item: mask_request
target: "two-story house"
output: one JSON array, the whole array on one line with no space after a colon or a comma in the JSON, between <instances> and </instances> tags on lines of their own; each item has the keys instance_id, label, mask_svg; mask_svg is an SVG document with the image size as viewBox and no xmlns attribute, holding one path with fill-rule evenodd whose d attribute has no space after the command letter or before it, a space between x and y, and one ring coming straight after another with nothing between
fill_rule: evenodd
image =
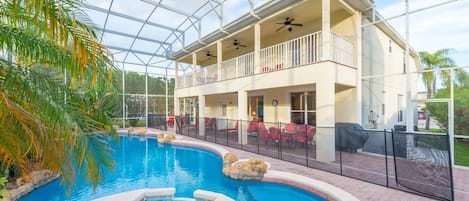
<instances>
[{"instance_id":1,"label":"two-story house","mask_svg":"<svg viewBox=\"0 0 469 201\"><path fill-rule=\"evenodd\" d=\"M367 0L290 0L273 3L268 3L243 16L172 55L176 63L175 114L196 118L213 117L223 119L244 120L248 121L254 119L266 122L280 122L312 125L316 127L315 143L317 161L335 161L335 132L334 127L336 122L357 122L369 128L384 128L403 120L403 112L405 108L405 76L387 77L383 75L404 73L404 42L388 24L384 23L362 26L371 22L372 15L364 15L373 11L371 2ZM418 57L413 50L409 70L415 71L418 64ZM248 133L239 131L240 142L246 142ZM199 135L204 135L204 124L198 125ZM183 69L184 64L193 67Z\"/></svg>"}]
</instances>

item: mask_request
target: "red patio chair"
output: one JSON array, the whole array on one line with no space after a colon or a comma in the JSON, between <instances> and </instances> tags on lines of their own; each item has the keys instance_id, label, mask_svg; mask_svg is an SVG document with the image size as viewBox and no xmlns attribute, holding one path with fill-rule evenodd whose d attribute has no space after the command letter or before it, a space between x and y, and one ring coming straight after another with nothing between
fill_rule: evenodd
<instances>
[{"instance_id":1,"label":"red patio chair","mask_svg":"<svg viewBox=\"0 0 469 201\"><path fill-rule=\"evenodd\" d=\"M214 118L209 118L207 122L206 120L206 129L214 130L215 129L216 119Z\"/></svg>"},{"instance_id":2,"label":"red patio chair","mask_svg":"<svg viewBox=\"0 0 469 201\"><path fill-rule=\"evenodd\" d=\"M316 132L316 128L313 126L308 125L308 126L301 125L300 127L299 125L298 131L293 137L293 141L301 143L310 142L312 143L313 136L314 136Z\"/></svg>"},{"instance_id":3,"label":"red patio chair","mask_svg":"<svg viewBox=\"0 0 469 201\"><path fill-rule=\"evenodd\" d=\"M289 140L288 138L281 135L281 133L279 129L275 127L270 127L269 130L272 140L277 143L281 142L284 143L284 142L288 142Z\"/></svg>"},{"instance_id":4,"label":"red patio chair","mask_svg":"<svg viewBox=\"0 0 469 201\"><path fill-rule=\"evenodd\" d=\"M285 127L285 133L291 134L295 134L296 132L296 124L294 123L288 123L290 124L286 124Z\"/></svg>"},{"instance_id":5,"label":"red patio chair","mask_svg":"<svg viewBox=\"0 0 469 201\"><path fill-rule=\"evenodd\" d=\"M252 121L250 121L247 131L248 132L257 132L258 122L254 120Z\"/></svg>"},{"instance_id":6,"label":"red patio chair","mask_svg":"<svg viewBox=\"0 0 469 201\"><path fill-rule=\"evenodd\" d=\"M259 130L259 135L261 140L265 141L266 145L269 141L270 139L271 141L271 136L268 131L265 127L260 127Z\"/></svg>"}]
</instances>

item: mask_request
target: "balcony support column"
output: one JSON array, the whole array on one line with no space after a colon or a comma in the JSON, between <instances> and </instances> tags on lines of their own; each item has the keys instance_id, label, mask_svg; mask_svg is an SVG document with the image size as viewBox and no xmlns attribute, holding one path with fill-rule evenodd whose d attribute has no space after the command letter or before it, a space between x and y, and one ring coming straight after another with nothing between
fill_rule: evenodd
<instances>
[{"instance_id":1,"label":"balcony support column","mask_svg":"<svg viewBox=\"0 0 469 201\"><path fill-rule=\"evenodd\" d=\"M260 59L261 59L260 55L261 43L261 32L260 25L258 22L254 27L254 66L253 73L255 74L259 72L260 72Z\"/></svg>"},{"instance_id":2,"label":"balcony support column","mask_svg":"<svg viewBox=\"0 0 469 201\"><path fill-rule=\"evenodd\" d=\"M316 141L316 157L318 161L330 162L335 160L335 115L335 72L334 68L324 68L320 70L323 71L316 85L316 111L317 117L316 122L317 126Z\"/></svg>"},{"instance_id":3,"label":"balcony support column","mask_svg":"<svg viewBox=\"0 0 469 201\"><path fill-rule=\"evenodd\" d=\"M247 133L243 131L246 131L246 128L243 128L243 121L246 121L247 111L247 92L245 91L240 90L239 92L238 90L238 106L237 110L238 114L238 143L243 144L247 144Z\"/></svg>"},{"instance_id":4,"label":"balcony support column","mask_svg":"<svg viewBox=\"0 0 469 201\"><path fill-rule=\"evenodd\" d=\"M322 0L322 32L321 30L322 37L321 35L322 41L322 56L321 61L331 60L332 56L331 55L332 46L331 35L331 30L330 23L331 25L330 5L330 0Z\"/></svg>"},{"instance_id":5,"label":"balcony support column","mask_svg":"<svg viewBox=\"0 0 469 201\"><path fill-rule=\"evenodd\" d=\"M222 49L222 43L220 39L218 42L217 40L217 81L220 81L222 76L221 77L222 69L221 71L222 65L222 60L223 56Z\"/></svg>"},{"instance_id":6,"label":"balcony support column","mask_svg":"<svg viewBox=\"0 0 469 201\"><path fill-rule=\"evenodd\" d=\"M198 95L198 104L199 118L198 122L199 126L198 125L199 132L199 136L205 136L205 101L205 96L203 95Z\"/></svg>"},{"instance_id":7,"label":"balcony support column","mask_svg":"<svg viewBox=\"0 0 469 201\"><path fill-rule=\"evenodd\" d=\"M196 52L193 52L192 55L192 81L191 86L195 86L197 82L195 81L197 81L196 78L197 78L196 75L197 57L197 56Z\"/></svg>"}]
</instances>

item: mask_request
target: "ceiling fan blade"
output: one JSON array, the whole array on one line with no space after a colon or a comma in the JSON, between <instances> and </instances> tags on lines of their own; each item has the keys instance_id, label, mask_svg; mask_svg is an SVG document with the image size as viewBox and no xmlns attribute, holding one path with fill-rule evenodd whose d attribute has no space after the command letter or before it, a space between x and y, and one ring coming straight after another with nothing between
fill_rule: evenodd
<instances>
[{"instance_id":1,"label":"ceiling fan blade","mask_svg":"<svg viewBox=\"0 0 469 201\"><path fill-rule=\"evenodd\" d=\"M283 23L278 22L275 24L279 24L283 25L285 23L281 22Z\"/></svg>"},{"instance_id":2,"label":"ceiling fan blade","mask_svg":"<svg viewBox=\"0 0 469 201\"><path fill-rule=\"evenodd\" d=\"M276 30L276 32L284 28L285 26L286 25L282 26Z\"/></svg>"},{"instance_id":3,"label":"ceiling fan blade","mask_svg":"<svg viewBox=\"0 0 469 201\"><path fill-rule=\"evenodd\" d=\"M303 24L291 24L289 25L296 26L303 26Z\"/></svg>"},{"instance_id":4,"label":"ceiling fan blade","mask_svg":"<svg viewBox=\"0 0 469 201\"><path fill-rule=\"evenodd\" d=\"M288 21L292 22L296 19L294 18L289 18L290 20Z\"/></svg>"},{"instance_id":5,"label":"ceiling fan blade","mask_svg":"<svg viewBox=\"0 0 469 201\"><path fill-rule=\"evenodd\" d=\"M244 45L239 45L237 46L244 47L248 47Z\"/></svg>"}]
</instances>

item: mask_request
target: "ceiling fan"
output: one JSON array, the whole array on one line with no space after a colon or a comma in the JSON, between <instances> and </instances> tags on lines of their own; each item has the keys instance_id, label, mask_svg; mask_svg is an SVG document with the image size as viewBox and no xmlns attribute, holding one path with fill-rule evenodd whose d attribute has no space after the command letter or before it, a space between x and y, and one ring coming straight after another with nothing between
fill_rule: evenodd
<instances>
[{"instance_id":1,"label":"ceiling fan","mask_svg":"<svg viewBox=\"0 0 469 201\"><path fill-rule=\"evenodd\" d=\"M240 44L241 43L237 41L239 40L235 39L233 42L231 47L234 47L236 50L240 48L238 47L247 47L247 46Z\"/></svg>"},{"instance_id":2,"label":"ceiling fan","mask_svg":"<svg viewBox=\"0 0 469 201\"><path fill-rule=\"evenodd\" d=\"M211 53L209 52L211 51L207 51L206 54L206 56L209 58L207 59L216 58L216 55L214 55Z\"/></svg>"},{"instance_id":3,"label":"ceiling fan","mask_svg":"<svg viewBox=\"0 0 469 201\"><path fill-rule=\"evenodd\" d=\"M291 23L296 19L292 18L286 17L284 22L279 22L275 24L281 24L282 26L277 29L276 32L286 27L289 32L293 31L292 30L292 26L303 26L303 24L297 23Z\"/></svg>"}]
</instances>

